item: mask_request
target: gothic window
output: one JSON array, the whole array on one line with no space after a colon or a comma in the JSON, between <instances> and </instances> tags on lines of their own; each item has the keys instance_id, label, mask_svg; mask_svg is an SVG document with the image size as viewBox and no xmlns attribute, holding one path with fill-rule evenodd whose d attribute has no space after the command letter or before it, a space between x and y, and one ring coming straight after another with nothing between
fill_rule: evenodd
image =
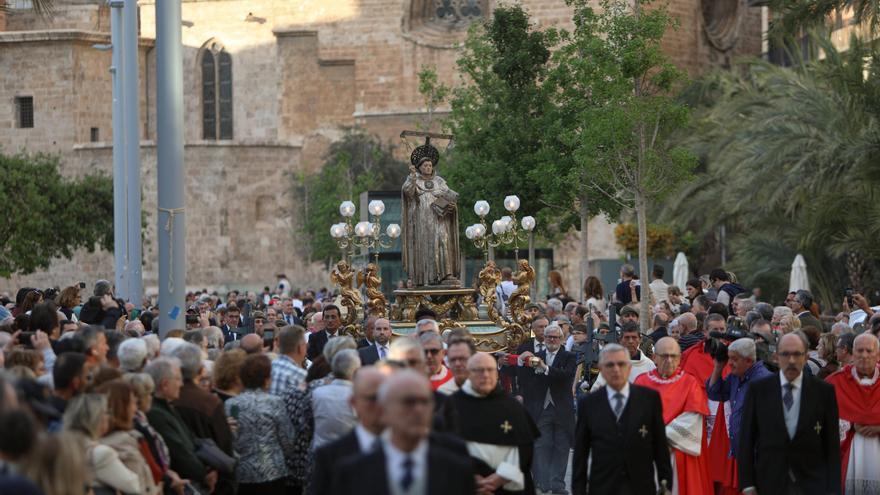
<instances>
[{"instance_id":1,"label":"gothic window","mask_svg":"<svg viewBox=\"0 0 880 495\"><path fill-rule=\"evenodd\" d=\"M228 140L233 138L232 93L232 62L231 57L219 43L211 42L203 48L201 62L202 86L202 104L203 138L207 140Z\"/></svg>"}]
</instances>

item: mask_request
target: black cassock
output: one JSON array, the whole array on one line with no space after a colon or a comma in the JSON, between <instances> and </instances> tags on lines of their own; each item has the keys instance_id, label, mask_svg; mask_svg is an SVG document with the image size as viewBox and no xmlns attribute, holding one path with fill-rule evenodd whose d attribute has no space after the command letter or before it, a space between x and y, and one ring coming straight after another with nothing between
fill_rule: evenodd
<instances>
[{"instance_id":1,"label":"black cassock","mask_svg":"<svg viewBox=\"0 0 880 495\"><path fill-rule=\"evenodd\" d=\"M524 475L524 490L513 492L502 489L496 490L495 494L534 494L535 490L531 472L534 442L540 434L536 425L521 404L498 388L487 397L476 397L459 390L450 396L447 405L454 408L458 420L456 431L464 441L519 448L520 468ZM474 464L474 473L484 477L494 474L496 469L480 459L472 457Z\"/></svg>"}]
</instances>

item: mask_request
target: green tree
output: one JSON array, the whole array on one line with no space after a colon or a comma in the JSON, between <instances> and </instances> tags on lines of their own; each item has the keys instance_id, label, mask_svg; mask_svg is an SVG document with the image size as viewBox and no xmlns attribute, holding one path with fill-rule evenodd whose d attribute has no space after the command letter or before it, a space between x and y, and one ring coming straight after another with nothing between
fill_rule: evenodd
<instances>
[{"instance_id":1,"label":"green tree","mask_svg":"<svg viewBox=\"0 0 880 495\"><path fill-rule=\"evenodd\" d=\"M444 127L455 136L454 149L440 165L442 173L451 186L460 193L460 222L463 226L478 220L469 206L481 198L489 201L493 208L491 216L496 218L506 214L502 206L503 197L514 193L522 199L518 215L535 215L548 205L541 202L541 184L530 175L546 157L542 124L546 118L551 101L542 84L547 75L550 52L558 37L555 30L539 31L530 26L528 14L518 5L496 7L489 22L473 25L457 63L462 83L451 91L451 114L444 120Z\"/></svg>"},{"instance_id":2,"label":"green tree","mask_svg":"<svg viewBox=\"0 0 880 495\"><path fill-rule=\"evenodd\" d=\"M377 137L370 135L359 129L348 129L342 139L330 145L321 168L316 174L294 177L294 194L302 201L303 208L301 217L308 241L310 259L331 261L339 255L338 248L329 233L330 226L340 221L339 204L346 199L357 203L360 193L370 190L398 190L408 172L407 164L393 157L393 147L389 144L383 144Z\"/></svg>"},{"instance_id":3,"label":"green tree","mask_svg":"<svg viewBox=\"0 0 880 495\"><path fill-rule=\"evenodd\" d=\"M4 220L0 224L0 276L8 277L14 274L28 274L48 267L53 258L70 258L78 247L93 251L97 245L108 251L113 251L113 205L112 180L104 174L91 174L76 180L64 179L59 172L59 158L53 155L20 153L13 155L0 154L0 196L4 201Z\"/></svg>"},{"instance_id":4,"label":"green tree","mask_svg":"<svg viewBox=\"0 0 880 495\"><path fill-rule=\"evenodd\" d=\"M643 8L649 2L602 1L600 13L593 10L586 0L573 0L575 29L566 63L559 66L562 71L566 65L577 64L578 84L587 97L571 99L571 109L580 125L562 130L573 145L573 152L583 171L581 176L622 208L635 210L638 228L639 270L643 277L647 275L647 219L650 203L661 198L672 188L689 177L697 161L689 150L674 144L673 135L688 123L689 109L670 95L684 79L684 74L672 64L662 50L661 41L667 30L675 24L665 7ZM641 329L645 332L649 325L648 296L641 299Z\"/></svg>"},{"instance_id":5,"label":"green tree","mask_svg":"<svg viewBox=\"0 0 880 495\"><path fill-rule=\"evenodd\" d=\"M791 262L797 252L805 255L813 290L826 308L840 303L844 284L860 290L876 282L876 261L880 256L880 248L875 241L880 231L880 210L875 199L880 172L880 75L877 49L853 39L847 52L839 53L826 38L815 36L811 42L822 48L825 58L808 62L798 59L793 67L785 68L754 60L733 72L712 74L695 85L685 96L700 108L692 133L692 145L706 161L706 170L669 202L663 217L681 222L694 221L708 229L720 224L729 225L732 257L730 267L744 282L785 291Z\"/></svg>"}]
</instances>

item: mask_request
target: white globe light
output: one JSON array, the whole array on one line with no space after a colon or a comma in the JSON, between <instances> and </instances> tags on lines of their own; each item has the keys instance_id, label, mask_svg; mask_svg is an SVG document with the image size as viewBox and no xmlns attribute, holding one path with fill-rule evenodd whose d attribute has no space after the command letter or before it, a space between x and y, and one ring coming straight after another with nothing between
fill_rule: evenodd
<instances>
[{"instance_id":1,"label":"white globe light","mask_svg":"<svg viewBox=\"0 0 880 495\"><path fill-rule=\"evenodd\" d=\"M520 206L520 199L515 195L510 195L505 197L504 202L505 209L510 212L514 212L518 210Z\"/></svg>"},{"instance_id":2,"label":"white globe light","mask_svg":"<svg viewBox=\"0 0 880 495\"><path fill-rule=\"evenodd\" d=\"M385 210L385 206L383 201L379 200L373 200L369 202L368 209L371 215L377 216L381 216Z\"/></svg>"},{"instance_id":3,"label":"white globe light","mask_svg":"<svg viewBox=\"0 0 880 495\"><path fill-rule=\"evenodd\" d=\"M492 231L495 235L499 235L505 232L506 228L505 223L501 220L495 220L492 224Z\"/></svg>"},{"instance_id":4,"label":"white globe light","mask_svg":"<svg viewBox=\"0 0 880 495\"><path fill-rule=\"evenodd\" d=\"M343 201L340 205L339 210L340 214L344 217L352 217L355 213L355 206L353 202L349 201Z\"/></svg>"},{"instance_id":5,"label":"white globe light","mask_svg":"<svg viewBox=\"0 0 880 495\"><path fill-rule=\"evenodd\" d=\"M338 223L331 226L331 236L334 238L339 238L344 237L345 233L345 223Z\"/></svg>"},{"instance_id":6,"label":"white globe light","mask_svg":"<svg viewBox=\"0 0 880 495\"><path fill-rule=\"evenodd\" d=\"M484 200L480 200L475 203L474 208L474 212L480 217L484 217L488 214L490 210L490 206L488 202Z\"/></svg>"},{"instance_id":7,"label":"white globe light","mask_svg":"<svg viewBox=\"0 0 880 495\"><path fill-rule=\"evenodd\" d=\"M399 225L393 223L388 225L386 229L386 233L390 238L395 239L401 235L401 229Z\"/></svg>"},{"instance_id":8,"label":"white globe light","mask_svg":"<svg viewBox=\"0 0 880 495\"><path fill-rule=\"evenodd\" d=\"M526 216L521 219L521 224L524 230L528 231L532 231L536 225L536 221L534 217L530 216Z\"/></svg>"},{"instance_id":9,"label":"white globe light","mask_svg":"<svg viewBox=\"0 0 880 495\"><path fill-rule=\"evenodd\" d=\"M484 225L480 224L476 224L472 225L473 228L474 238L478 239L484 237L486 233L486 229Z\"/></svg>"},{"instance_id":10,"label":"white globe light","mask_svg":"<svg viewBox=\"0 0 880 495\"><path fill-rule=\"evenodd\" d=\"M355 234L359 237L364 237L368 236L371 230L371 226L370 222L363 221L357 223L355 227Z\"/></svg>"},{"instance_id":11,"label":"white globe light","mask_svg":"<svg viewBox=\"0 0 880 495\"><path fill-rule=\"evenodd\" d=\"M504 232L511 230L512 226L512 218L506 215L501 217L499 221L502 222L504 228Z\"/></svg>"},{"instance_id":12,"label":"white globe light","mask_svg":"<svg viewBox=\"0 0 880 495\"><path fill-rule=\"evenodd\" d=\"M473 225L466 227L465 234L467 239L473 239L474 237L474 233L473 231L474 227Z\"/></svg>"}]
</instances>

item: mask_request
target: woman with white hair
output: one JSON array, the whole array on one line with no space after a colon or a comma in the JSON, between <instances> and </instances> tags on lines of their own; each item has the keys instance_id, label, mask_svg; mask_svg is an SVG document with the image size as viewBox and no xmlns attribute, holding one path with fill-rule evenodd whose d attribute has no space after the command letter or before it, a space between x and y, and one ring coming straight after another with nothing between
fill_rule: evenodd
<instances>
[{"instance_id":1,"label":"woman with white hair","mask_svg":"<svg viewBox=\"0 0 880 495\"><path fill-rule=\"evenodd\" d=\"M70 401L65 411L63 421L65 430L79 434L87 459L86 463L92 488L117 490L124 493L142 493L143 489L139 477L121 462L116 451L109 446L100 444L97 440L103 436L108 430L108 414L106 397L100 394L91 393L78 395Z\"/></svg>"}]
</instances>

